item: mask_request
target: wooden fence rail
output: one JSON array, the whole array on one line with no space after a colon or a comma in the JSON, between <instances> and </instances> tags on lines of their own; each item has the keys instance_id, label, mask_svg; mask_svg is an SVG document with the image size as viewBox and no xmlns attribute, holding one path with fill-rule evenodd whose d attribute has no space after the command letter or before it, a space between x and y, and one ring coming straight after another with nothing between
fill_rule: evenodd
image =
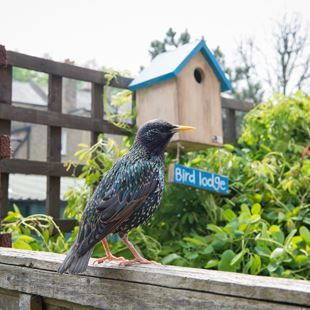
<instances>
[{"instance_id":1,"label":"wooden fence rail","mask_svg":"<svg viewBox=\"0 0 310 310\"><path fill-rule=\"evenodd\" d=\"M10 173L47 175L47 214L52 215L64 230L70 230L74 222L60 219L60 178L64 176L70 176L73 171L66 171L61 163L61 128L67 128L91 131L91 144L95 143L99 134L104 133L120 135L127 134L103 118L104 114L102 98L104 87L107 83L105 73L76 66L5 50L4 46L0 46L0 135L11 135L11 122L15 121L47 125L47 156L46 161L38 161L15 159L0 160L0 219L6 216L8 209L8 190ZM47 111L38 110L31 108L16 107L12 105L12 70L14 66L48 74L48 100ZM62 113L62 78L69 78L81 81L91 82L91 117L86 117L66 114ZM223 139L227 142L236 143L236 111L249 111L253 106L249 103L222 97L222 107L227 110L226 117L226 123L228 135ZM126 89L132 79L118 76L109 82L109 86L122 89Z\"/></svg>"},{"instance_id":2,"label":"wooden fence rail","mask_svg":"<svg viewBox=\"0 0 310 310\"><path fill-rule=\"evenodd\" d=\"M72 171L66 171L61 162L61 128L69 128L81 130L86 130L91 132L91 144L95 143L100 133L107 133L121 135L125 135L124 131L116 127L111 123L103 119L104 115L102 99L103 89L106 84L105 73L80 67L5 50L2 45L0 48L0 134L6 134L10 135L11 129L11 122L16 121L47 125L47 156L46 161L42 162L37 161L14 159L1 160L0 165L1 181L0 194L0 219L7 215L8 207L8 183L10 173L38 174L47 176L46 207L46 213L54 217L59 225L65 230L70 230L75 223L72 221L59 219L60 213L60 178L64 176L68 176L72 175ZM12 106L12 66L43 72L48 74L48 100L47 111L42 111L19 107ZM62 80L64 77L83 81L87 81L91 83L91 117L86 117L64 114L62 112ZM117 75L109 84L109 86L126 89L131 80Z\"/></svg>"},{"instance_id":3,"label":"wooden fence rail","mask_svg":"<svg viewBox=\"0 0 310 310\"><path fill-rule=\"evenodd\" d=\"M14 249L0 248L0 309L55 309L144 309L241 309L270 309L274 310L309 309L310 305L310 282L306 281L256 276L210 270L154 265L123 267L113 264L102 264L98 266L93 266L91 261L86 271L79 275L61 275L56 272L65 255L50 253L18 250Z\"/></svg>"}]
</instances>

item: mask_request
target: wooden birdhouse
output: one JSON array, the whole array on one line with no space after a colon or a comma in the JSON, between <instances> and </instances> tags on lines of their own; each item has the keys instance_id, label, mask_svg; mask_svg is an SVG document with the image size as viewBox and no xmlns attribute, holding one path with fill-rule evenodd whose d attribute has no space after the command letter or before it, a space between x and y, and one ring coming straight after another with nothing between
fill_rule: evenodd
<instances>
[{"instance_id":1,"label":"wooden birdhouse","mask_svg":"<svg viewBox=\"0 0 310 310\"><path fill-rule=\"evenodd\" d=\"M137 123L138 127L149 120L159 118L176 124L193 126L197 129L193 131L185 131L174 136L172 143L179 142L184 146L190 149L198 149L207 145L212 146L220 146L223 142L223 135L220 93L231 89L231 85L214 56L208 48L204 40L201 40L181 46L175 50L158 55L151 63L149 67L145 68L136 79L135 78L129 86L129 90L136 90L137 118Z\"/></svg>"}]
</instances>

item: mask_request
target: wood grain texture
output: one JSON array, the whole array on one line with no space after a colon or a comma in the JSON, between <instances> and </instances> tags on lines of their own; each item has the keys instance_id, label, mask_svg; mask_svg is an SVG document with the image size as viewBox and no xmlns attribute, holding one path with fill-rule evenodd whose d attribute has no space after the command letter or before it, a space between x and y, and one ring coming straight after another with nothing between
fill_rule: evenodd
<instances>
[{"instance_id":1,"label":"wood grain texture","mask_svg":"<svg viewBox=\"0 0 310 310\"><path fill-rule=\"evenodd\" d=\"M182 124L196 127L196 130L192 131L186 131L179 134L179 138L176 134L175 140L183 141L188 143L199 144L214 145L213 136L223 136L222 123L220 92L220 84L213 71L204 58L201 53L197 53L182 70L177 77L178 92L179 116L180 123ZM195 69L201 72L202 79L200 83L197 82L194 76Z\"/></svg>"},{"instance_id":2,"label":"wood grain texture","mask_svg":"<svg viewBox=\"0 0 310 310\"><path fill-rule=\"evenodd\" d=\"M153 119L162 119L170 122L175 124L179 124L178 111L178 107L177 86L175 78L165 82L156 84L150 87L141 89L136 92L137 123L138 127L142 126L146 122Z\"/></svg>"},{"instance_id":3,"label":"wood grain texture","mask_svg":"<svg viewBox=\"0 0 310 310\"><path fill-rule=\"evenodd\" d=\"M33 294L86 306L91 306L103 309L305 309L309 306L310 290L310 282L306 281L270 278L207 270L167 266L147 265L143 266L121 267L109 264L97 266L91 266L92 260L86 272L79 275L61 275L55 272L64 258L64 255L52 253L25 251L0 248L0 288L17 291L26 294Z\"/></svg>"}]
</instances>

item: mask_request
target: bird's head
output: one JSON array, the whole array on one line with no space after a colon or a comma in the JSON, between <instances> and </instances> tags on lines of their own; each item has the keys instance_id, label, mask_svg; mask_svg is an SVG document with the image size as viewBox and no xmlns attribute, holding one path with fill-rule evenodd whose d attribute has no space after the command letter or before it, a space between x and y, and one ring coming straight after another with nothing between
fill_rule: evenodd
<instances>
[{"instance_id":1,"label":"bird's head","mask_svg":"<svg viewBox=\"0 0 310 310\"><path fill-rule=\"evenodd\" d=\"M182 131L194 129L194 127L186 126L175 125L165 121L156 119L151 121L146 122L139 130L135 139L135 143L143 146L147 151L149 153L153 155L160 155L164 152L166 147L171 139L175 133Z\"/></svg>"}]
</instances>

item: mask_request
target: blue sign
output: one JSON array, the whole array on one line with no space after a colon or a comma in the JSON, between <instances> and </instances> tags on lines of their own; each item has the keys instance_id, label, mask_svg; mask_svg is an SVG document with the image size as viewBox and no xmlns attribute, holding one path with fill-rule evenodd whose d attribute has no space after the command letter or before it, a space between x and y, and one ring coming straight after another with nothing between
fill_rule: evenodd
<instances>
[{"instance_id":1,"label":"blue sign","mask_svg":"<svg viewBox=\"0 0 310 310\"><path fill-rule=\"evenodd\" d=\"M217 174L212 173L202 170L186 167L179 164L174 164L170 166L169 173L169 180L174 183L181 184L198 188L205 190L227 194L228 192L228 177Z\"/></svg>"}]
</instances>

